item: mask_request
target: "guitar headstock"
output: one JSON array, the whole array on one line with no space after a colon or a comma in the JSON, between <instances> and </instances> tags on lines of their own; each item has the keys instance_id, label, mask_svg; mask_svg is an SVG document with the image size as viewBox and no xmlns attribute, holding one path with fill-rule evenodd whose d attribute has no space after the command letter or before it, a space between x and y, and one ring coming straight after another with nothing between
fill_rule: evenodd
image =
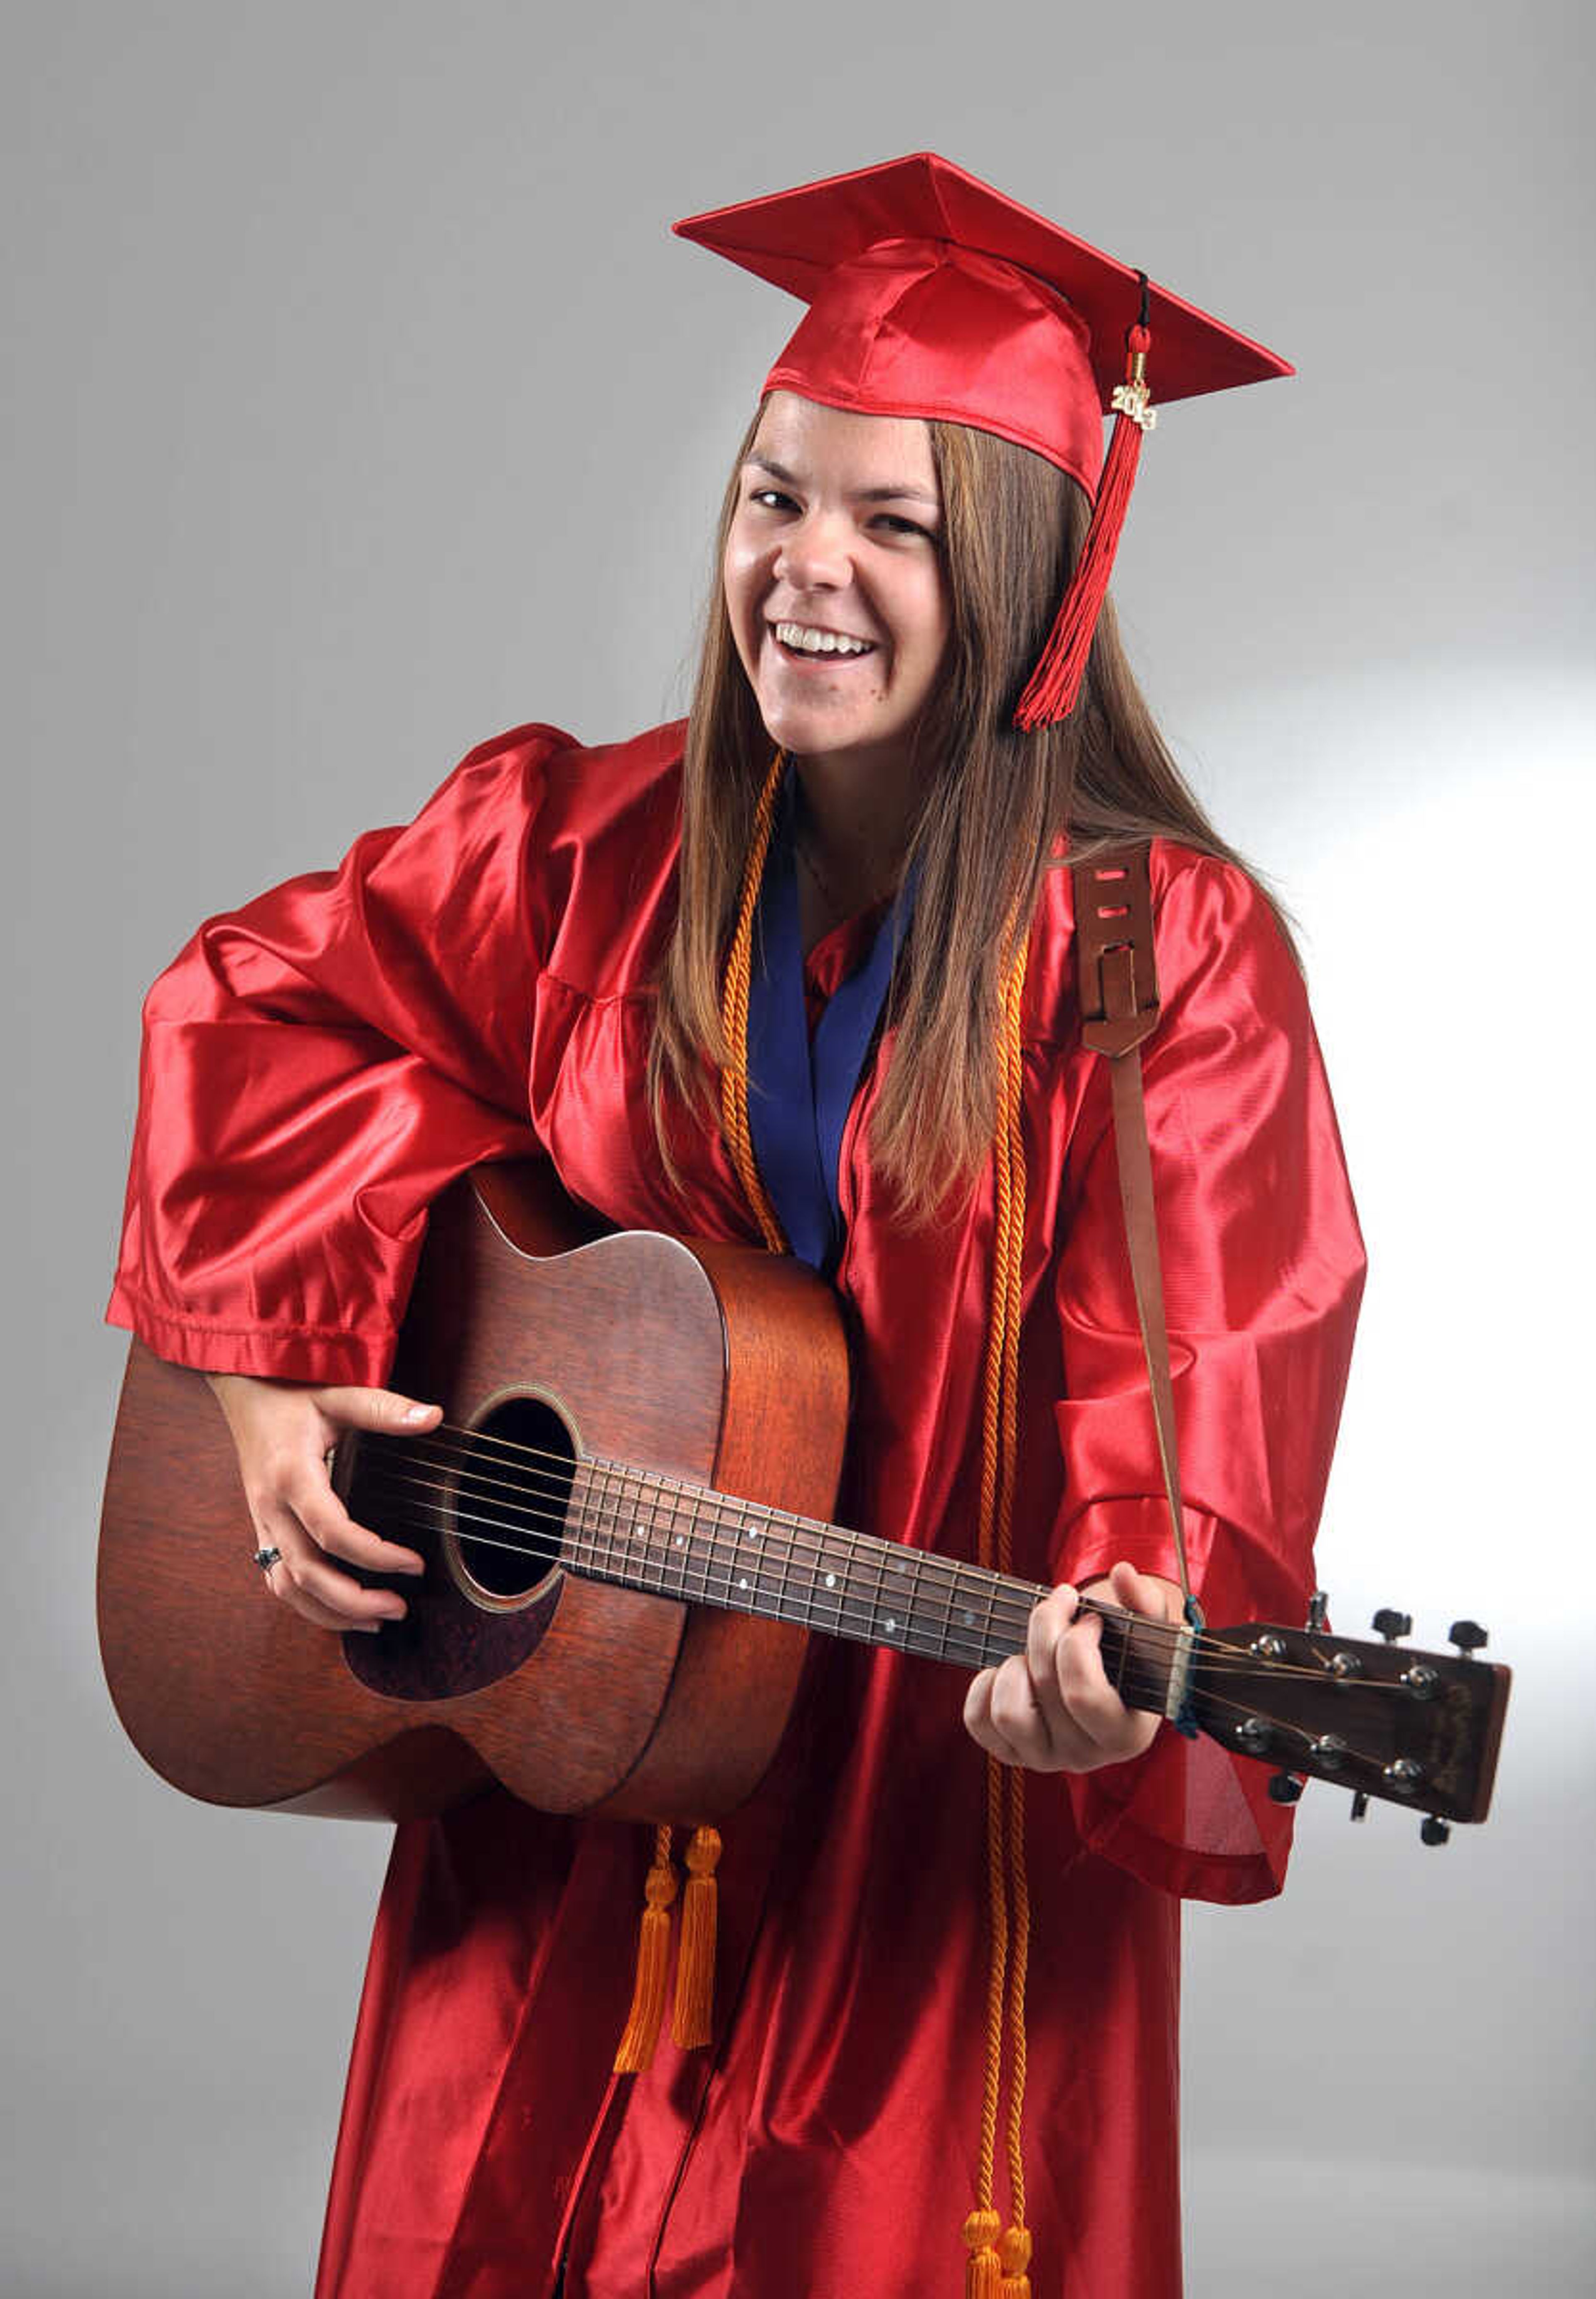
<instances>
[{"instance_id":1,"label":"guitar headstock","mask_svg":"<svg viewBox=\"0 0 1596 2299\"><path fill-rule=\"evenodd\" d=\"M1473 1656L1486 1639L1472 1622L1454 1623L1455 1656L1412 1649L1395 1641L1411 1627L1405 1615L1384 1611L1375 1618L1382 1641L1352 1640L1316 1627L1298 1630L1260 1623L1207 1631L1197 1642L1189 1678L1190 1715L1200 1728L1227 1747L1276 1765L1284 1801L1292 1798L1289 1775L1324 1779L1353 1791L1355 1817L1368 1798L1389 1800L1426 1815L1426 1841L1443 1841L1445 1821L1478 1822L1487 1816L1511 1672Z\"/></svg>"}]
</instances>

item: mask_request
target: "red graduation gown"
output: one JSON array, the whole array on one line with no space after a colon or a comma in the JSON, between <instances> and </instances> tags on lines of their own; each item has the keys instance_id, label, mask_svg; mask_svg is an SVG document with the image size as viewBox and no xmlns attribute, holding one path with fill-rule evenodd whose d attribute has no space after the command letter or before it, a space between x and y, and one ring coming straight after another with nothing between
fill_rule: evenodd
<instances>
[{"instance_id":1,"label":"red graduation gown","mask_svg":"<svg viewBox=\"0 0 1596 2299\"><path fill-rule=\"evenodd\" d=\"M572 2299L792 2299L959 2289L978 2129L985 1960L981 1755L962 1730L960 1676L889 1652L836 1644L770 1779L726 1831L714 2046L618 2080L608 2070L629 1993L647 1831L542 1817L497 1794L397 1836L361 2008L317 2289L328 2299L539 2299L569 2247ZM380 1383L433 1195L475 1160L542 1150L573 1192L618 1224L748 1240L756 1232L718 1139L683 1133L692 1180L685 1205L665 1189L643 1095L651 977L674 900L681 726L599 750L533 726L472 752L411 826L362 837L337 872L301 878L204 927L150 994L123 1253L111 1311L165 1356L206 1368ZM1254 886L1234 868L1158 844L1152 873L1165 1013L1145 1066L1193 1573L1211 1620L1301 1617L1362 1277L1363 1255L1301 981ZM1027 1782L1032 1944L1027 2156L1037 2292L1168 2299L1180 2288L1176 2132L1179 1895L1250 1901L1280 1888L1291 1815L1265 1798L1265 1772L1165 1729L1138 1764ZM1015 1571L1040 1581L1087 1580L1120 1557L1175 1578L1122 1235L1103 1067L1078 1042L1068 870L1050 873L1034 933L1026 1008L1024 1116L1029 1174ZM844 1138L842 1292L852 1328L857 1398L844 1519L909 1545L971 1555L981 1448L978 1389L992 1262L992 1190L929 1232L894 1224L863 1153L868 1081ZM832 988L851 956L846 929L812 953L811 991Z\"/></svg>"}]
</instances>

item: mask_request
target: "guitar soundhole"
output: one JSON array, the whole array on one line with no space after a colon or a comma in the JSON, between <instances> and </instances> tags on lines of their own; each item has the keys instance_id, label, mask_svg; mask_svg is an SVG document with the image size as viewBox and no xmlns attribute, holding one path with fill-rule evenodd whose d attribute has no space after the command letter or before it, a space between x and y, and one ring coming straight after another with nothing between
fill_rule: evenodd
<instances>
[{"instance_id":1,"label":"guitar soundhole","mask_svg":"<svg viewBox=\"0 0 1596 2299\"><path fill-rule=\"evenodd\" d=\"M576 1461L576 1445L562 1415L542 1397L521 1394L502 1398L473 1424L453 1479L445 1546L450 1569L467 1596L491 1610L519 1606L548 1579L558 1562Z\"/></svg>"}]
</instances>

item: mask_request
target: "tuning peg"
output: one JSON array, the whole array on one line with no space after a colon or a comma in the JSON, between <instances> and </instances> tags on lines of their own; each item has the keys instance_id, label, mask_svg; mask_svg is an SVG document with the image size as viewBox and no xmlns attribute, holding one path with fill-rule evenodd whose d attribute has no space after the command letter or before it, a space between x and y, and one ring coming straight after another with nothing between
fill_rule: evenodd
<instances>
[{"instance_id":1,"label":"tuning peg","mask_svg":"<svg viewBox=\"0 0 1596 2299\"><path fill-rule=\"evenodd\" d=\"M1462 1620L1453 1623L1448 1632L1449 1638L1466 1660L1488 1643L1488 1633L1480 1624L1470 1620Z\"/></svg>"},{"instance_id":2,"label":"tuning peg","mask_svg":"<svg viewBox=\"0 0 1596 2299\"><path fill-rule=\"evenodd\" d=\"M1390 1644L1411 1633L1412 1620L1410 1615L1391 1608L1383 1608L1374 1615L1372 1625L1375 1631Z\"/></svg>"},{"instance_id":3,"label":"tuning peg","mask_svg":"<svg viewBox=\"0 0 1596 2299\"><path fill-rule=\"evenodd\" d=\"M1299 1777L1288 1771L1283 1770L1271 1776L1268 1784L1268 1793L1272 1800L1283 1805L1294 1805L1301 1796L1304 1783Z\"/></svg>"},{"instance_id":4,"label":"tuning peg","mask_svg":"<svg viewBox=\"0 0 1596 2299\"><path fill-rule=\"evenodd\" d=\"M1369 1804L1369 1797L1367 1792L1359 1789L1351 1797L1350 1816L1352 1821L1360 1822L1365 1820Z\"/></svg>"},{"instance_id":5,"label":"tuning peg","mask_svg":"<svg viewBox=\"0 0 1596 2299\"><path fill-rule=\"evenodd\" d=\"M1451 1830L1449 1825L1436 1815L1428 1815L1422 1821L1420 1831L1421 1840L1427 1847L1437 1847L1445 1845L1450 1839Z\"/></svg>"},{"instance_id":6,"label":"tuning peg","mask_svg":"<svg viewBox=\"0 0 1596 2299\"><path fill-rule=\"evenodd\" d=\"M1310 1632L1318 1633L1324 1630L1327 1620L1328 1600L1326 1592L1321 1589L1316 1589L1310 1598L1305 1627Z\"/></svg>"}]
</instances>

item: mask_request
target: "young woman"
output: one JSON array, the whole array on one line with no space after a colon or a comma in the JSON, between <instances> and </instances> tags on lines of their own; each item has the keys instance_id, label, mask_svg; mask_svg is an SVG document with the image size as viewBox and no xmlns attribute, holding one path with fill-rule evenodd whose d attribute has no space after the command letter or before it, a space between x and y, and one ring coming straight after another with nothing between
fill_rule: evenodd
<instances>
[{"instance_id":1,"label":"young woman","mask_svg":"<svg viewBox=\"0 0 1596 2299\"><path fill-rule=\"evenodd\" d=\"M690 718L602 750L533 725L470 753L411 826L362 837L336 873L298 880L204 927L151 994L126 1238L112 1310L162 1355L208 1371L236 1441L269 1594L317 1629L379 1631L405 1599L345 1570L423 1571L424 1555L350 1520L323 1460L341 1429L428 1430L438 1408L383 1387L431 1199L478 1160L534 1155L610 1223L796 1249L829 1277L851 1331L854 1401L840 1520L919 1551L970 1558L1001 1534L1013 1572L1050 1587L1016 1656L968 1682L889 1648L830 1644L769 1776L725 1830L708 2048L661 2036L619 2072L652 1834L615 1822L551 1820L497 1793L398 1834L360 2015L318 2289L347 2299L549 2293L750 2299L943 2289L1048 2291L1162 2299L1179 2290L1176 2084L1179 1896L1240 1902L1279 1888L1290 1832L1263 1773L1119 1702L1078 1591L1172 1623L1182 1602L1125 1244L1104 1064L1081 1041L1068 863L1107 842L1150 846L1161 1013L1143 1058L1193 1587L1212 1620L1301 1616L1363 1261L1300 974L1274 908L1186 793L1130 677L1102 593L1149 376L1186 393L1282 371L1282 364L938 160L921 155L680 227L809 302L739 451L721 521L720 570ZM1130 332L1133 373L1106 473L1101 425Z\"/></svg>"}]
</instances>

